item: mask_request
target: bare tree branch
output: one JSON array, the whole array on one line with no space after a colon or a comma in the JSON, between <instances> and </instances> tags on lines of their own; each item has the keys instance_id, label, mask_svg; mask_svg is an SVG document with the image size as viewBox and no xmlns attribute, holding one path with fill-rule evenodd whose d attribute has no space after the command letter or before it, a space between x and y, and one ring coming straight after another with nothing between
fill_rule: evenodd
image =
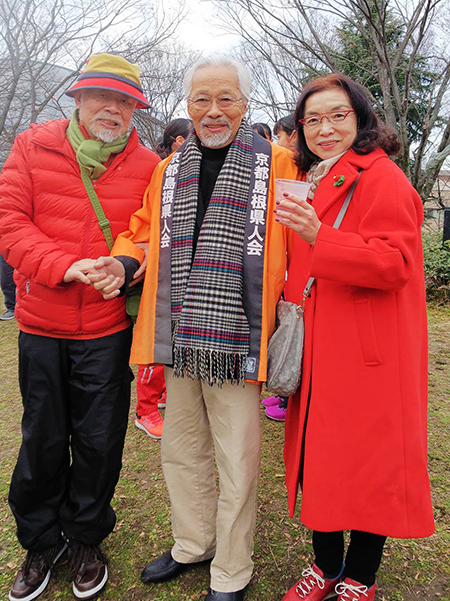
<instances>
[{"instance_id":1,"label":"bare tree branch","mask_svg":"<svg viewBox=\"0 0 450 601\"><path fill-rule=\"evenodd\" d=\"M450 12L447 0L308 0L287 0L282 4L274 1L254 0L215 0L220 26L242 37L240 52L247 62L257 65L254 76L256 87L252 101L256 107L271 115L280 114L277 105L293 110L294 101L292 91L299 91L305 82L313 76L343 68L364 85L366 81L377 82L377 94L369 92L369 97L385 122L398 130L403 152L397 161L424 199L430 189L430 170L424 167L432 149L435 133L442 122L449 101L450 65ZM368 59L367 64L353 64L342 41L336 34L343 28L356 32ZM418 103L423 120L422 127L415 126L413 143L411 139L411 113L417 114ZM438 162L444 156L440 150Z\"/></svg>"},{"instance_id":2,"label":"bare tree branch","mask_svg":"<svg viewBox=\"0 0 450 601\"><path fill-rule=\"evenodd\" d=\"M18 131L28 126L39 118L55 118L61 110L66 113L65 104L59 97L80 71L88 58L94 52L112 52L123 53L124 49L135 47L148 52L167 41L173 34L186 11L184 0L180 0L167 8L162 0L79 0L75 3L70 0L3 0L0 4L0 153L4 157Z\"/></svg>"}]
</instances>

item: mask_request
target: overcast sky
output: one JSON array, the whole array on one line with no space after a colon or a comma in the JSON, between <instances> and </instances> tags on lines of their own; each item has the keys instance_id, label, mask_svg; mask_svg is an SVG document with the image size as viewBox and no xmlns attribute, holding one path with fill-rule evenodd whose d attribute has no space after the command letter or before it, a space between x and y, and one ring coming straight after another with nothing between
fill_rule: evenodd
<instances>
[{"instance_id":1,"label":"overcast sky","mask_svg":"<svg viewBox=\"0 0 450 601\"><path fill-rule=\"evenodd\" d=\"M214 15L214 9L211 2L207 0L185 0L190 13L187 19L181 24L177 33L180 37L180 41L196 50L200 50L206 53L225 51L237 43L237 37L224 34L217 28L211 25Z\"/></svg>"}]
</instances>

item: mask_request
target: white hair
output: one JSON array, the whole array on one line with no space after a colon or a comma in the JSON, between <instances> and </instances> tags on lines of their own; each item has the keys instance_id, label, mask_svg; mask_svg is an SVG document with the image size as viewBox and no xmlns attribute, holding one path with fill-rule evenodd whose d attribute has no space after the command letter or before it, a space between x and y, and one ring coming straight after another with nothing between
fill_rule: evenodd
<instances>
[{"instance_id":1,"label":"white hair","mask_svg":"<svg viewBox=\"0 0 450 601\"><path fill-rule=\"evenodd\" d=\"M250 96L251 80L250 73L245 64L238 60L226 55L213 55L204 57L195 62L186 72L184 76L183 82L185 94L185 98L189 98L192 88L192 82L195 71L201 68L213 66L214 67L230 67L236 70L238 78L240 90L244 98L248 101L250 100Z\"/></svg>"}]
</instances>

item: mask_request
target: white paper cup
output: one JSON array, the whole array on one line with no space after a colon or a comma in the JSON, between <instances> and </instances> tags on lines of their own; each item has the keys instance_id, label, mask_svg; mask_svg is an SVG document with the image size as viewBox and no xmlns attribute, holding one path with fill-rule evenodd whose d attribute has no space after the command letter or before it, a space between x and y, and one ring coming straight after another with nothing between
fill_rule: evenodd
<instances>
[{"instance_id":1,"label":"white paper cup","mask_svg":"<svg viewBox=\"0 0 450 601\"><path fill-rule=\"evenodd\" d=\"M276 200L279 201L283 200L283 193L293 194L299 197L305 201L311 184L303 181L300 181L287 179L275 178L276 186Z\"/></svg>"}]
</instances>

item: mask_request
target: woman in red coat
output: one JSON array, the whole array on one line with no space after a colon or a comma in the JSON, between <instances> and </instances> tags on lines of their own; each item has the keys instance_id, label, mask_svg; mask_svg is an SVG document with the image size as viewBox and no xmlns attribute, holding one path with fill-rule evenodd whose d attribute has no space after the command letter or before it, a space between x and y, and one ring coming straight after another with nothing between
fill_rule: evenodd
<instances>
[{"instance_id":1,"label":"woman in red coat","mask_svg":"<svg viewBox=\"0 0 450 601\"><path fill-rule=\"evenodd\" d=\"M293 230L292 256L285 293L286 300L301 304L304 288L310 275L316 279L305 305L305 345L301 388L289 402L286 426L285 461L290 514L293 515L299 484L302 491L301 520L313 531L314 563L304 570L299 581L287 592L283 601L320 601L338 594L338 601L372 601L375 597L375 578L387 536L403 538L430 536L434 530L427 465L427 333L421 233L422 201L400 169L387 157L400 149L396 135L381 124L371 107L363 88L345 76L335 74L312 81L303 91L296 107L300 169L308 172L310 203L288 194L277 207L277 220ZM360 176L340 230L332 227L353 182ZM351 530L350 543L344 560L343 530Z\"/></svg>"}]
</instances>

